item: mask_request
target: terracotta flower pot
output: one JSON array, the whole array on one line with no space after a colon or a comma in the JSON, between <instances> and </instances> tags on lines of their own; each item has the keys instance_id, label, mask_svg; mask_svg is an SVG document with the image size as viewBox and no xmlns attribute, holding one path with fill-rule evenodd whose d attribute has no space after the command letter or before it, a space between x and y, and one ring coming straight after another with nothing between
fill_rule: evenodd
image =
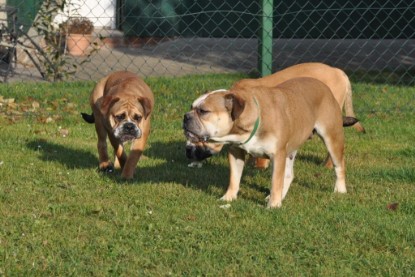
<instances>
[{"instance_id":1,"label":"terracotta flower pot","mask_svg":"<svg viewBox=\"0 0 415 277\"><path fill-rule=\"evenodd\" d=\"M87 50L90 44L91 40L91 35L77 34L69 34L67 37L67 47L69 54L73 55L74 56L82 56L87 54Z\"/></svg>"}]
</instances>

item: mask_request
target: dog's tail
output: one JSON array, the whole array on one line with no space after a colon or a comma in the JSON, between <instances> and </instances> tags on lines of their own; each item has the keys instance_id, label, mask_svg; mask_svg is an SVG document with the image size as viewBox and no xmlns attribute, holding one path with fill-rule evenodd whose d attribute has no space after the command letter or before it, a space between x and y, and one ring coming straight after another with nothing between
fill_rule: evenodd
<instances>
[{"instance_id":1,"label":"dog's tail","mask_svg":"<svg viewBox=\"0 0 415 277\"><path fill-rule=\"evenodd\" d=\"M82 113L81 114L83 119L88 123L93 123L95 122L95 118L93 113L89 115L90 114Z\"/></svg>"},{"instance_id":2,"label":"dog's tail","mask_svg":"<svg viewBox=\"0 0 415 277\"><path fill-rule=\"evenodd\" d=\"M343 116L343 127L347 127L352 126L358 122L359 122L359 120L353 117L347 116Z\"/></svg>"},{"instance_id":3,"label":"dog's tail","mask_svg":"<svg viewBox=\"0 0 415 277\"><path fill-rule=\"evenodd\" d=\"M345 95L345 101L344 105L345 111L346 116L351 117L355 117L355 114L353 108L352 93L352 89L350 81L346 74L343 72L344 77L347 81L347 83ZM358 123L353 126L358 132L366 133L365 129L360 122L355 122Z\"/></svg>"}]
</instances>

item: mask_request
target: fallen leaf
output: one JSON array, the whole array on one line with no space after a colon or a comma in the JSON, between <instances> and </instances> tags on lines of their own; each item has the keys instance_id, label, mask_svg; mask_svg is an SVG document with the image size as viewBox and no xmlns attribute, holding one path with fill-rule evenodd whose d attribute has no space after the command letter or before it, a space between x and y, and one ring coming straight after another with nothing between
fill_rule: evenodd
<instances>
[{"instance_id":1,"label":"fallen leaf","mask_svg":"<svg viewBox=\"0 0 415 277\"><path fill-rule=\"evenodd\" d=\"M387 205L387 209L391 211L396 211L398 209L399 203L390 203L388 204Z\"/></svg>"},{"instance_id":2,"label":"fallen leaf","mask_svg":"<svg viewBox=\"0 0 415 277\"><path fill-rule=\"evenodd\" d=\"M186 218L186 220L191 221L196 221L196 216L192 215L188 215Z\"/></svg>"},{"instance_id":3,"label":"fallen leaf","mask_svg":"<svg viewBox=\"0 0 415 277\"><path fill-rule=\"evenodd\" d=\"M59 134L63 137L67 137L69 134L69 130L67 129L59 129Z\"/></svg>"},{"instance_id":4,"label":"fallen leaf","mask_svg":"<svg viewBox=\"0 0 415 277\"><path fill-rule=\"evenodd\" d=\"M17 104L14 102L4 102L6 103L8 108L15 109L17 108Z\"/></svg>"},{"instance_id":5,"label":"fallen leaf","mask_svg":"<svg viewBox=\"0 0 415 277\"><path fill-rule=\"evenodd\" d=\"M231 204L227 204L219 206L221 209L229 209L231 206Z\"/></svg>"},{"instance_id":6,"label":"fallen leaf","mask_svg":"<svg viewBox=\"0 0 415 277\"><path fill-rule=\"evenodd\" d=\"M22 112L15 110L11 110L10 113L12 115L18 116L22 116L24 114Z\"/></svg>"},{"instance_id":7,"label":"fallen leaf","mask_svg":"<svg viewBox=\"0 0 415 277\"><path fill-rule=\"evenodd\" d=\"M67 103L67 109L71 110L77 107L76 106L74 103L73 103Z\"/></svg>"},{"instance_id":8,"label":"fallen leaf","mask_svg":"<svg viewBox=\"0 0 415 277\"><path fill-rule=\"evenodd\" d=\"M33 101L32 104L32 108L34 109L38 109L40 106L39 102L35 101Z\"/></svg>"},{"instance_id":9,"label":"fallen leaf","mask_svg":"<svg viewBox=\"0 0 415 277\"><path fill-rule=\"evenodd\" d=\"M7 99L3 99L3 101L1 102L8 104L16 102L15 101L15 99L13 98L9 98Z\"/></svg>"},{"instance_id":10,"label":"fallen leaf","mask_svg":"<svg viewBox=\"0 0 415 277\"><path fill-rule=\"evenodd\" d=\"M34 133L38 135L46 135L47 134L46 130L34 130Z\"/></svg>"},{"instance_id":11,"label":"fallen leaf","mask_svg":"<svg viewBox=\"0 0 415 277\"><path fill-rule=\"evenodd\" d=\"M102 212L103 210L104 209L100 206L95 206L95 207L91 209L91 213L94 214L98 214Z\"/></svg>"}]
</instances>

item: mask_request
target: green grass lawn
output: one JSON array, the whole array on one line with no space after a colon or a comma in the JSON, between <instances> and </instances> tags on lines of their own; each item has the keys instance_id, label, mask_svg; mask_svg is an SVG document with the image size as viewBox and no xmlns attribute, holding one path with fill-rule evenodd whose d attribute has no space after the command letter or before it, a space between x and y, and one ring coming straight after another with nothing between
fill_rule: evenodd
<instances>
[{"instance_id":1,"label":"green grass lawn","mask_svg":"<svg viewBox=\"0 0 415 277\"><path fill-rule=\"evenodd\" d=\"M143 158L139 163L134 181L126 182L120 179L120 171L106 176L97 171L96 135L93 126L83 122L79 112L90 112L88 99L93 82L51 84L21 83L0 86L0 276L253 276L415 276L415 137L414 88L384 84L353 83L355 111L367 130L367 134L359 134L352 128L345 129L348 195L333 194L335 178L333 171L321 166L326 154L321 142L315 137L301 148L295 165L296 177L281 209L267 211L264 200L269 191L271 170L258 171L249 165L244 172L239 198L225 210L219 200L227 186L229 170L225 152L212 158L200 169L188 168L184 150L184 138L181 126L183 116L194 99L207 90L227 87L242 76L234 75L206 75L196 76L146 79L155 94L156 104L152 120L152 132Z\"/></svg>"}]
</instances>

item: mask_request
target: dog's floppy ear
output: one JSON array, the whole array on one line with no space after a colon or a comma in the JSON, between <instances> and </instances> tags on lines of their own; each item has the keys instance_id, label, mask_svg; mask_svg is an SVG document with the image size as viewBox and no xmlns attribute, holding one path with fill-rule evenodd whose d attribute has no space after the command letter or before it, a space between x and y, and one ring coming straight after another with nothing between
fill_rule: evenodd
<instances>
[{"instance_id":1,"label":"dog's floppy ear","mask_svg":"<svg viewBox=\"0 0 415 277\"><path fill-rule=\"evenodd\" d=\"M147 119L147 118L150 114L152 109L151 102L148 98L144 97L139 97L138 100L142 106L144 111L144 118Z\"/></svg>"},{"instance_id":2,"label":"dog's floppy ear","mask_svg":"<svg viewBox=\"0 0 415 277\"><path fill-rule=\"evenodd\" d=\"M115 97L112 95L108 95L103 99L101 104L100 106L100 110L102 114L107 114L109 110L110 107L116 102L120 100L120 98L119 97Z\"/></svg>"},{"instance_id":3,"label":"dog's floppy ear","mask_svg":"<svg viewBox=\"0 0 415 277\"><path fill-rule=\"evenodd\" d=\"M245 106L245 100L244 100L238 96L232 93L230 93L225 95L225 106L231 113L232 120L234 120L238 118L243 111Z\"/></svg>"}]
</instances>

